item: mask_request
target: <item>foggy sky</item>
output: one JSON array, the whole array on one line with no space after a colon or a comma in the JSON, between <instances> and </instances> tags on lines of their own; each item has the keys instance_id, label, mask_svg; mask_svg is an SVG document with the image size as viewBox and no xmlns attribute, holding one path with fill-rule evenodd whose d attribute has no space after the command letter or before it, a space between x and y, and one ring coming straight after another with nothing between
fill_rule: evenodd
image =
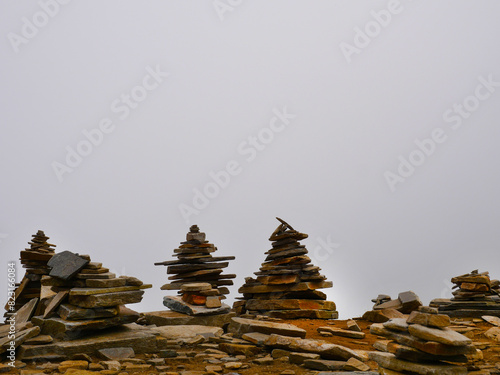
<instances>
[{"instance_id":1,"label":"foggy sky","mask_svg":"<svg viewBox=\"0 0 500 375\"><path fill-rule=\"evenodd\" d=\"M258 270L270 245L268 237L277 226L276 216L286 219L295 229L310 234L305 243L313 261L334 285L325 292L336 304L342 318L358 316L372 307L370 299L382 292L396 297L399 292L413 289L426 304L433 298L451 296L450 277L479 269L500 279L498 256L500 241L499 161L500 75L500 4L496 1L261 1L70 1L0 1L0 247L4 263L0 276L6 281L7 260L17 259L37 229L44 230L59 251L68 250L87 255L119 274L135 276L154 285L134 309L141 311L162 310L166 267L154 267L153 262L169 260L191 224L196 224L218 248L217 256L236 255L225 272L239 275L229 297L231 304L244 280Z\"/></svg>"}]
</instances>

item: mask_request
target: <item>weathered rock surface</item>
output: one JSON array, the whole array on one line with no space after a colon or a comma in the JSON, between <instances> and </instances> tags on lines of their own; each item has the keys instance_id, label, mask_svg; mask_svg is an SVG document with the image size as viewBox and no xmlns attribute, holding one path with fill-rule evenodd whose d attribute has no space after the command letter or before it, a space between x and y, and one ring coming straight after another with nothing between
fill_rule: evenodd
<instances>
[{"instance_id":1,"label":"weathered rock surface","mask_svg":"<svg viewBox=\"0 0 500 375\"><path fill-rule=\"evenodd\" d=\"M236 337L241 337L244 333L257 332L265 334L275 334L287 336L304 338L306 335L306 331L291 324L270 322L268 321L263 321L234 317L228 327L228 332L234 333Z\"/></svg>"}]
</instances>

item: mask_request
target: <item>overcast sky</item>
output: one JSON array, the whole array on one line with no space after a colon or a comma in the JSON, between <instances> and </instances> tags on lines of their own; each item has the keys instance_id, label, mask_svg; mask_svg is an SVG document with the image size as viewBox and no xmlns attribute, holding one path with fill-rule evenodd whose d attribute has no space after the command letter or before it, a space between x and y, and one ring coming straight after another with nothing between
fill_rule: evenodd
<instances>
[{"instance_id":1,"label":"overcast sky","mask_svg":"<svg viewBox=\"0 0 500 375\"><path fill-rule=\"evenodd\" d=\"M336 304L342 318L358 316L373 306L370 300L382 292L396 297L399 292L413 289L426 304L435 297L451 297L449 278L476 269L489 270L493 278L500 278L499 122L500 116L500 3L496 1L270 1L266 0L150 1L43 0L39 1L0 1L0 246L4 265L0 276L6 281L7 260L17 259L36 230L43 229L60 251L84 252L119 274L133 275L153 285L140 304L129 306L140 311L163 310L161 285L167 282L166 268L153 266L154 262L172 259L173 250L184 239L190 225L195 223L219 249L217 255L236 255L225 272L238 274L229 301L237 297L237 288L261 266L279 216L310 237L304 241L312 260L334 284L326 293Z\"/></svg>"}]
</instances>

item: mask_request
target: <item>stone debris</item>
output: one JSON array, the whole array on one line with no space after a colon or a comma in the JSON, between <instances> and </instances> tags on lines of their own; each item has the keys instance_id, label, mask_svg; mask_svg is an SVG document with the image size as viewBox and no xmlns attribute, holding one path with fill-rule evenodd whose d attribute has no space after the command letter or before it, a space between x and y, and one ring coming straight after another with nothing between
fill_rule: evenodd
<instances>
[{"instance_id":1,"label":"stone debris","mask_svg":"<svg viewBox=\"0 0 500 375\"><path fill-rule=\"evenodd\" d=\"M238 315L247 313L285 319L309 318L314 319L338 319L338 313L334 302L326 301L326 295L317 289L328 288L332 286L331 282L326 281L326 277L319 273L320 268L311 264L311 260L307 255L308 251L304 245L300 245L299 241L305 239L308 235L295 230L287 223L281 219L277 218L281 223L268 239L272 242L272 248L266 252L267 256L259 271L255 272L256 278L246 278L246 283L238 290L244 297L234 303L233 308Z\"/></svg>"},{"instance_id":2,"label":"stone debris","mask_svg":"<svg viewBox=\"0 0 500 375\"><path fill-rule=\"evenodd\" d=\"M409 314L413 311L418 310L423 305L419 297L413 291L400 292L397 299L392 300L390 296L383 294L372 300L375 304L372 311L368 311L363 315L363 319L375 323L383 323L391 319L404 317L404 314Z\"/></svg>"},{"instance_id":3,"label":"stone debris","mask_svg":"<svg viewBox=\"0 0 500 375\"><path fill-rule=\"evenodd\" d=\"M370 328L370 332L375 335L386 337L389 341L379 342L373 347L385 353L371 352L369 358L378 363L379 367L388 371L402 372L410 374L434 374L444 375L467 374L467 367L458 364L468 364L468 355L475 354L477 350L472 344L472 340L450 328L451 322L448 315L438 314L436 310L423 307L413 312L408 319L393 319L386 322L373 324Z\"/></svg>"},{"instance_id":4,"label":"stone debris","mask_svg":"<svg viewBox=\"0 0 500 375\"><path fill-rule=\"evenodd\" d=\"M199 283L197 282L209 283L212 287L218 291L221 296L229 294L228 288L223 286L234 285L232 279L237 276L233 274L222 274L224 268L228 267L228 260L235 260L235 256L215 257L211 256L217 249L214 245L205 240L206 236L204 232L200 232L197 225L192 225L186 236L186 241L181 243L178 249L175 249L173 256L179 260L159 262L154 265L167 266L167 274L172 275L167 278L172 282L166 284L161 287L162 290L180 290L182 286L187 283Z\"/></svg>"},{"instance_id":5,"label":"stone debris","mask_svg":"<svg viewBox=\"0 0 500 375\"><path fill-rule=\"evenodd\" d=\"M491 280L488 272L479 273L477 269L470 273L452 278L453 287L454 291L452 293L454 297L450 299L435 299L431 301L430 306L438 308L440 313L448 315L453 318L469 317L480 318L484 315L500 317L500 280Z\"/></svg>"}]
</instances>

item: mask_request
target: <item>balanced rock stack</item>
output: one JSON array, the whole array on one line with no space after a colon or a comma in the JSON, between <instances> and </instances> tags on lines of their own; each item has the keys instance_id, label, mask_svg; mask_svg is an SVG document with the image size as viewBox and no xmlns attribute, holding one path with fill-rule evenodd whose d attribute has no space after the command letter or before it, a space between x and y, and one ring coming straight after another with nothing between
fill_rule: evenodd
<instances>
[{"instance_id":1,"label":"balanced rock stack","mask_svg":"<svg viewBox=\"0 0 500 375\"><path fill-rule=\"evenodd\" d=\"M178 249L174 249L174 256L178 260L159 262L154 265L167 266L167 274L172 275L167 278L172 281L160 287L164 290L179 290L180 297L164 296L164 305L175 311L191 315L206 315L226 313L230 310L229 306L220 302L229 292L227 285L233 285L232 279L237 276L233 274L222 274L224 268L229 266L228 260L234 260L235 256L227 256L215 257L211 255L218 249L206 240L206 234L199 231L198 225L192 225L186 236L186 241L181 243Z\"/></svg>"},{"instance_id":2,"label":"balanced rock stack","mask_svg":"<svg viewBox=\"0 0 500 375\"><path fill-rule=\"evenodd\" d=\"M488 272L479 273L477 269L471 272L471 273L455 277L451 280L454 285L453 289L457 289L451 293L455 296L450 299L436 299L431 302L430 305L438 308L440 313L446 314L452 317L474 317L479 318L484 315L487 315L500 317L500 282L497 280L491 280Z\"/></svg>"},{"instance_id":3,"label":"balanced rock stack","mask_svg":"<svg viewBox=\"0 0 500 375\"><path fill-rule=\"evenodd\" d=\"M448 315L438 314L436 309L428 307L422 307L417 311L412 312L408 319L402 318L392 319L384 323L376 323L371 326L370 332L375 335L386 337L388 341L375 342L374 347L382 352L373 352L369 354L370 359L378 363L381 374L424 374L457 375L468 373L466 365L468 361L467 355L474 355L477 351L470 339L459 333L449 328L451 321Z\"/></svg>"},{"instance_id":4,"label":"balanced rock stack","mask_svg":"<svg viewBox=\"0 0 500 375\"><path fill-rule=\"evenodd\" d=\"M332 282L325 281L326 277L319 273L320 268L311 264L311 260L307 255L308 251L304 245L300 245L299 241L308 237L308 235L295 230L286 222L278 218L280 224L269 239L272 243L272 248L266 252L267 256L265 261L262 265L259 272L255 272L256 278L246 278L246 282L239 290L243 295L242 301L235 302L234 307L237 314L247 313L266 315L271 317L289 319L301 318L324 319L335 319L339 316L334 302L326 301L326 295L317 289L332 287Z\"/></svg>"},{"instance_id":5,"label":"balanced rock stack","mask_svg":"<svg viewBox=\"0 0 500 375\"><path fill-rule=\"evenodd\" d=\"M41 287L40 281L44 275L48 275L50 270L47 263L55 253L54 245L47 242L48 238L43 231L39 230L36 234L32 235L32 239L29 243L30 247L20 252L20 261L22 265L26 270L25 274L21 282L16 285L15 296L15 302L14 311L18 310L32 299L40 297ZM5 309L12 312L9 306L6 306Z\"/></svg>"},{"instance_id":6,"label":"balanced rock stack","mask_svg":"<svg viewBox=\"0 0 500 375\"><path fill-rule=\"evenodd\" d=\"M50 268L49 274L42 277L41 301L44 301L42 310L43 315L33 317L32 322L36 325L41 327L42 333L64 339L74 339L84 332L97 330L128 323L134 322L139 318L139 314L124 307L125 304L141 302L144 290L152 285L145 285L139 280L133 277L123 276L118 278L100 263L92 262L88 255L79 255L68 251L64 251L53 256L47 264Z\"/></svg>"}]
</instances>

